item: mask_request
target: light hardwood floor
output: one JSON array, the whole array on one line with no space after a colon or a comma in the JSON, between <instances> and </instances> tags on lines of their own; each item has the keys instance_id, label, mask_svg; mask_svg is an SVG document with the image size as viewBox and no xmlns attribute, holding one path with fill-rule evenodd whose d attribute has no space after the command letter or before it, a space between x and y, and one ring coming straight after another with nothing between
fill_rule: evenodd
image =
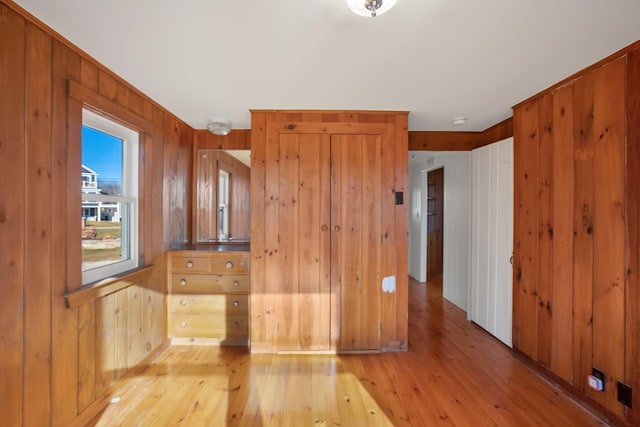
<instances>
[{"instance_id":1,"label":"light hardwood floor","mask_svg":"<svg viewBox=\"0 0 640 427\"><path fill-rule=\"evenodd\" d=\"M111 404L90 424L98 426L429 426L435 425L464 426L583 426L607 425L604 421L589 413L559 390L543 380L513 357L509 349L468 321L465 313L443 299L440 283L424 285L410 279L409 352L366 355L252 355L242 348L206 346L172 346L139 375L126 379L114 394L120 401Z\"/></svg>"}]
</instances>

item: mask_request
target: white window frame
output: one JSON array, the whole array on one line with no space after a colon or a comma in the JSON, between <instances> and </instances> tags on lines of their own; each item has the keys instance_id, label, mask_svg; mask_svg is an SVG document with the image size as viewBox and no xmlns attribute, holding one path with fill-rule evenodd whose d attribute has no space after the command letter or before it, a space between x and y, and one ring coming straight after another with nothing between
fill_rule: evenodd
<instances>
[{"instance_id":1,"label":"white window frame","mask_svg":"<svg viewBox=\"0 0 640 427\"><path fill-rule=\"evenodd\" d=\"M139 139L139 133L108 118L98 114L84 107L82 113L82 125L113 136L123 141L122 190L122 196L82 193L82 200L104 202L116 202L129 205L129 209L121 209L123 217L121 224L121 247L124 248L126 243L129 249L129 255L127 259L87 270L82 272L82 278L83 286L135 269L139 266L139 237L138 192L139 184L138 179L139 171L138 167Z\"/></svg>"}]
</instances>

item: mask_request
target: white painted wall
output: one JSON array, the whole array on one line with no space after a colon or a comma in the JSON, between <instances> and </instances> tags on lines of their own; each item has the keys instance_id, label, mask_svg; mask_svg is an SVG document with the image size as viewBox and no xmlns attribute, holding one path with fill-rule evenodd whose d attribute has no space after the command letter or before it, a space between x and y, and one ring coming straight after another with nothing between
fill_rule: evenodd
<instances>
[{"instance_id":1,"label":"white painted wall","mask_svg":"<svg viewBox=\"0 0 640 427\"><path fill-rule=\"evenodd\" d=\"M409 275L423 283L426 279L427 235L427 218L426 214L427 176L428 171L444 167L444 224L443 249L444 253L443 278L443 296L463 310L467 311L469 282L470 278L471 216L471 152L411 152L409 162Z\"/></svg>"},{"instance_id":2,"label":"white painted wall","mask_svg":"<svg viewBox=\"0 0 640 427\"><path fill-rule=\"evenodd\" d=\"M512 346L512 270L510 262L513 245L513 138L504 140L472 151L472 235L470 297L468 317L507 345Z\"/></svg>"}]
</instances>

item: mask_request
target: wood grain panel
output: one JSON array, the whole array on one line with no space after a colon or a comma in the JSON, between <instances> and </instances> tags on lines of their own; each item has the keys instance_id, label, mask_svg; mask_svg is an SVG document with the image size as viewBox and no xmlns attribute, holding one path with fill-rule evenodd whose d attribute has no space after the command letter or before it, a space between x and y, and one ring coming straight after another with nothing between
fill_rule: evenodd
<instances>
[{"instance_id":1,"label":"wood grain panel","mask_svg":"<svg viewBox=\"0 0 640 427\"><path fill-rule=\"evenodd\" d=\"M78 411L81 412L94 402L96 395L96 341L95 312L96 314L95 302L91 302L82 306L78 310L78 386L77 391Z\"/></svg>"},{"instance_id":2,"label":"wood grain panel","mask_svg":"<svg viewBox=\"0 0 640 427\"><path fill-rule=\"evenodd\" d=\"M217 215L218 211L217 206L218 171L217 154L211 150L194 150L195 184L195 191L194 198L197 202L194 206L195 211L194 222L195 236L195 241L199 241L216 240L218 235L217 222Z\"/></svg>"},{"instance_id":3,"label":"wood grain panel","mask_svg":"<svg viewBox=\"0 0 640 427\"><path fill-rule=\"evenodd\" d=\"M537 262L538 228L538 205L537 201L538 181L538 102L532 102L514 112L514 158L517 164L520 175L516 177L516 181L519 185L519 205L516 210L519 214L514 223L514 247L518 248L517 252L519 256L516 260L517 273L514 278L514 318L518 318L518 327L513 330L519 334L512 340L515 346L537 361L537 320L538 266Z\"/></svg>"},{"instance_id":4,"label":"wood grain panel","mask_svg":"<svg viewBox=\"0 0 640 427\"><path fill-rule=\"evenodd\" d=\"M277 296L278 328L278 348L284 350L301 350L299 339L301 331L299 322L301 313L298 301L301 292L299 279L300 269L300 218L298 214L298 204L299 172L300 167L299 158L300 135L280 135L278 148L279 152L278 191L278 206L277 227L279 231L277 244L277 249L279 256L279 275L277 279L279 283L279 292Z\"/></svg>"},{"instance_id":5,"label":"wood grain panel","mask_svg":"<svg viewBox=\"0 0 640 427\"><path fill-rule=\"evenodd\" d=\"M469 151L482 145L483 137L482 132L464 132L442 131L409 131L408 148L411 151Z\"/></svg>"},{"instance_id":6,"label":"wood grain panel","mask_svg":"<svg viewBox=\"0 0 640 427\"><path fill-rule=\"evenodd\" d=\"M513 136L513 118L509 117L501 122L494 125L482 131L472 131L468 132L452 131L408 131L408 149L412 151L468 151L506 139Z\"/></svg>"},{"instance_id":7,"label":"wood grain panel","mask_svg":"<svg viewBox=\"0 0 640 427\"><path fill-rule=\"evenodd\" d=\"M96 349L95 376L96 385L95 390L98 397L104 395L115 382L116 363L115 356L115 338L116 334L115 319L115 295L112 294L95 301Z\"/></svg>"},{"instance_id":8,"label":"wood grain panel","mask_svg":"<svg viewBox=\"0 0 640 427\"><path fill-rule=\"evenodd\" d=\"M102 70L99 70L98 75L98 93L102 96L112 101L116 100L117 92L117 82L115 78L108 73Z\"/></svg>"},{"instance_id":9,"label":"wood grain panel","mask_svg":"<svg viewBox=\"0 0 640 427\"><path fill-rule=\"evenodd\" d=\"M301 350L330 350L330 273L326 250L329 245L330 233L328 229L330 210L329 182L325 180L328 176L329 162L329 147L320 135L302 135L298 149L299 164L297 201L299 221L297 230L299 242L299 294L298 298L299 312L299 341Z\"/></svg>"},{"instance_id":10,"label":"wood grain panel","mask_svg":"<svg viewBox=\"0 0 640 427\"><path fill-rule=\"evenodd\" d=\"M128 357L129 353L128 340L128 317L129 313L128 304L128 296L127 289L123 289L114 295L115 303L114 319L115 329L115 379L117 380L123 376L127 372L129 365Z\"/></svg>"},{"instance_id":11,"label":"wood grain panel","mask_svg":"<svg viewBox=\"0 0 640 427\"><path fill-rule=\"evenodd\" d=\"M550 334L552 346L551 353L551 371L571 384L573 380L573 350L571 337L573 329L573 270L567 267L573 263L574 229L573 178L573 120L573 85L568 85L553 93L553 139L552 144L553 196L552 203L553 207L552 228L553 237L552 248L553 257L552 278L552 301L553 315Z\"/></svg>"},{"instance_id":12,"label":"wood grain panel","mask_svg":"<svg viewBox=\"0 0 640 427\"><path fill-rule=\"evenodd\" d=\"M3 172L3 178L0 182L0 251L3 255L0 261L0 275L3 279L2 294L0 305L0 340L2 347L0 354L0 400L2 404L3 419L13 426L23 425L23 414L22 410L24 385L23 381L24 357L24 313L23 309L25 286L24 271L25 257L25 206L22 198L25 190L25 130L25 29L24 20L0 3L0 94L0 115L3 119L0 124L0 166Z\"/></svg>"},{"instance_id":13,"label":"wood grain panel","mask_svg":"<svg viewBox=\"0 0 640 427\"><path fill-rule=\"evenodd\" d=\"M625 132L625 80L626 64L624 58L605 66L594 73L594 177L594 276L593 321L593 365L606 373L607 377L604 393L595 394L594 398L604 406L619 416L623 415L622 405L617 402L616 382L624 379L624 363L625 249L624 245L625 227L625 199L624 190L625 168L620 166L625 164L624 136Z\"/></svg>"},{"instance_id":14,"label":"wood grain panel","mask_svg":"<svg viewBox=\"0 0 640 427\"><path fill-rule=\"evenodd\" d=\"M362 335L363 310L367 307L362 290L368 285L363 283L362 246L362 223L364 215L362 203L362 188L363 184L362 169L360 161L362 142L358 136L340 136L332 138L332 163L340 164L340 168L332 168L332 173L340 174L340 187L332 188L332 195L335 191L337 196L335 200L339 203L338 214L332 223L333 239L339 239L339 250L332 253L332 266L339 263L339 278L341 285L341 305L340 350L366 349Z\"/></svg>"},{"instance_id":15,"label":"wood grain panel","mask_svg":"<svg viewBox=\"0 0 640 427\"><path fill-rule=\"evenodd\" d=\"M127 307L129 311L128 315L127 334L127 348L128 368L134 367L143 359L146 354L144 346L145 341L144 321L145 316L144 311L143 288L141 284L126 288L128 303Z\"/></svg>"},{"instance_id":16,"label":"wood grain panel","mask_svg":"<svg viewBox=\"0 0 640 427\"><path fill-rule=\"evenodd\" d=\"M87 58L81 58L80 78L80 82L82 86L87 88L94 92L98 92L98 68L92 61Z\"/></svg>"},{"instance_id":17,"label":"wood grain panel","mask_svg":"<svg viewBox=\"0 0 640 427\"><path fill-rule=\"evenodd\" d=\"M24 413L24 426L40 426L41 420L49 418L51 411L51 380L50 369L51 349L51 264L52 246L49 233L52 219L52 211L41 207L51 205L51 135L52 45L51 38L30 23L26 25L26 98L25 113L28 118L26 129L26 193L25 216L26 221L25 254L29 254L26 263L25 273L24 310L25 348L24 394L29 404L29 410Z\"/></svg>"},{"instance_id":18,"label":"wood grain panel","mask_svg":"<svg viewBox=\"0 0 640 427\"><path fill-rule=\"evenodd\" d=\"M382 183L381 137L360 137L359 155L362 181L361 186L361 234L362 259L361 284L362 288L361 299L363 307L360 323L360 336L362 340L361 349L376 349L381 348L380 336L381 322L380 316L381 294L380 289L382 280L381 273L381 249L379 244L382 235L381 216L381 208L390 207L383 203L381 191Z\"/></svg>"},{"instance_id":19,"label":"wood grain panel","mask_svg":"<svg viewBox=\"0 0 640 427\"><path fill-rule=\"evenodd\" d=\"M409 261L408 256L408 235L409 225L408 220L409 216L408 211L409 188L408 179L409 174L408 157L408 114L397 114L392 117L394 121L393 133L385 133L382 137L383 146L393 145L394 149L393 161L389 155L383 155L384 170L393 170L395 174L394 179L394 191L403 194L404 202L394 206L394 216L395 258L396 262L395 271L396 281L395 304L394 310L395 314L395 328L393 340L387 340L381 336L381 342L391 350L406 350L408 345L408 297L409 293L408 272ZM383 197L393 196L387 195L383 192ZM394 203L392 198L389 203Z\"/></svg>"},{"instance_id":20,"label":"wood grain panel","mask_svg":"<svg viewBox=\"0 0 640 427\"><path fill-rule=\"evenodd\" d=\"M538 181L536 185L538 198L537 204L537 270L537 345L537 360L548 369L551 365L552 356L552 324L555 313L552 303L554 287L553 286L552 269L554 242L554 223L555 179L553 165L554 157L553 144L555 135L554 122L554 100L551 94L544 94L538 102L538 159L537 168Z\"/></svg>"},{"instance_id":21,"label":"wood grain panel","mask_svg":"<svg viewBox=\"0 0 640 427\"><path fill-rule=\"evenodd\" d=\"M406 234L407 226L405 222L407 217L402 210L396 212L395 199L396 184L400 185L397 190L402 191L402 183L406 176L402 176L407 155L403 153L404 147L404 138L397 128L395 133L392 129L381 134L381 155L382 165L380 194L381 192L381 214L380 249L381 253L380 272L382 278L393 276L396 282L396 290L392 292L381 292L381 279L377 286L380 291L380 340L383 347L390 350L403 350L401 343L406 341L407 335L396 335L396 331L406 331L404 312L406 305L403 297L404 289L400 290L406 277ZM403 267L399 267L399 263L403 263Z\"/></svg>"},{"instance_id":22,"label":"wood grain panel","mask_svg":"<svg viewBox=\"0 0 640 427\"><path fill-rule=\"evenodd\" d=\"M522 233L521 226L519 220L521 218L523 191L521 190L525 181L524 179L522 159L522 134L514 135L513 150L513 186L514 190L513 201L513 237L512 250L513 252L512 265L512 345L514 349L520 349L520 326L522 313L520 307L520 298L522 267L522 257L520 249L520 241ZM514 111L514 133L518 132L521 127L521 118L523 114L521 110L518 109Z\"/></svg>"},{"instance_id":23,"label":"wood grain panel","mask_svg":"<svg viewBox=\"0 0 640 427\"><path fill-rule=\"evenodd\" d=\"M593 82L593 75L587 74L574 82L573 116L574 168L573 190L574 198L573 228L574 232L573 247L573 330L572 334L573 362L573 384L586 393L591 393L585 381L592 369L593 338L592 334L593 294L593 239L594 187Z\"/></svg>"},{"instance_id":24,"label":"wood grain panel","mask_svg":"<svg viewBox=\"0 0 640 427\"><path fill-rule=\"evenodd\" d=\"M250 301L251 299L250 330L252 343L259 343L266 346L266 298L265 294L266 276L265 262L267 254L265 241L264 216L255 214L253 212L266 212L266 119L265 114L252 114L252 141L251 164L251 189L250 193L252 213L250 218L251 228L251 268L250 272L251 284Z\"/></svg>"},{"instance_id":25,"label":"wood grain panel","mask_svg":"<svg viewBox=\"0 0 640 427\"><path fill-rule=\"evenodd\" d=\"M626 174L627 214L626 245L627 249L626 258L627 281L626 286L626 337L625 380L627 384L633 384L636 388L640 382L640 366L637 362L640 358L640 330L637 326L640 322L640 198L628 196L640 194L640 131L640 48L629 52L627 59L627 144L626 148L627 166ZM626 420L632 424L640 424L640 393L635 393L632 406L636 409L626 411Z\"/></svg>"},{"instance_id":26,"label":"wood grain panel","mask_svg":"<svg viewBox=\"0 0 640 427\"><path fill-rule=\"evenodd\" d=\"M67 309L62 297L67 291L67 255L65 251L57 250L52 253L52 342L52 404L52 426L65 426L77 415L77 391L78 377L77 364L68 363L69 360L78 360L78 309ZM67 195L67 118L66 82L68 78L79 80L80 70L80 57L66 46L56 41L53 46L52 133L53 141L59 141L52 145L52 204L51 208L61 220L52 222L51 242L66 242L67 236L66 221L62 219L67 217L68 212ZM77 207L71 212L76 212Z\"/></svg>"},{"instance_id":27,"label":"wood grain panel","mask_svg":"<svg viewBox=\"0 0 640 427\"><path fill-rule=\"evenodd\" d=\"M221 136L215 135L207 130L196 129L198 130L194 130L194 150L202 149L235 150L244 150L253 149L251 139L251 130L243 129L235 129L225 136ZM252 129L254 127L252 123Z\"/></svg>"},{"instance_id":28,"label":"wood grain panel","mask_svg":"<svg viewBox=\"0 0 640 427\"><path fill-rule=\"evenodd\" d=\"M484 130L483 132L483 145L487 145L504 140L513 136L513 118L509 117L501 122Z\"/></svg>"}]
</instances>

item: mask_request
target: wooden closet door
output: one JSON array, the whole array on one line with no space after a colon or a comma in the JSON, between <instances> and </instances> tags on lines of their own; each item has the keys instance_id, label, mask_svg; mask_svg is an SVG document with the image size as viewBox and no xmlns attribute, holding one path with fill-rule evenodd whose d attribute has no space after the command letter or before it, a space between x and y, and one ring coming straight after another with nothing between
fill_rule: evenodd
<instances>
[{"instance_id":1,"label":"wooden closet door","mask_svg":"<svg viewBox=\"0 0 640 427\"><path fill-rule=\"evenodd\" d=\"M383 172L382 139L380 135L333 135L331 139L331 192L332 206L331 215L332 243L331 260L332 288L339 296L339 330L338 349L342 351L381 349L382 302L383 256L385 251L384 232L386 217L382 212L393 212L394 202L393 193L383 194ZM390 159L385 160L393 162L393 153L389 153Z\"/></svg>"},{"instance_id":2,"label":"wooden closet door","mask_svg":"<svg viewBox=\"0 0 640 427\"><path fill-rule=\"evenodd\" d=\"M267 193L273 202L268 205L265 217L267 240L268 245L278 249L267 257L268 287L273 286L273 292L268 295L276 309L273 318L276 323L271 325L277 349L281 351L317 351L330 349L330 239L329 222L330 218L329 137L325 135L311 134L278 134L279 142L267 148L268 161L277 161L277 168L271 168L278 175L267 181Z\"/></svg>"}]
</instances>

